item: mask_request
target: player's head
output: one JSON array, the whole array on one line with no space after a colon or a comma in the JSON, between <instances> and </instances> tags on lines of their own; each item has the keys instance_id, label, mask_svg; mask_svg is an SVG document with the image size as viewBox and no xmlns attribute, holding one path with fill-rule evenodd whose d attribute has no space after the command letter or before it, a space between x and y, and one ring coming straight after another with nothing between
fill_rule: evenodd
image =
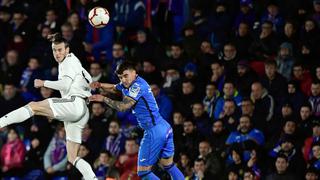
<instances>
[{"instance_id":1,"label":"player's head","mask_svg":"<svg viewBox=\"0 0 320 180\"><path fill-rule=\"evenodd\" d=\"M127 61L125 61L117 67L116 72L116 73L120 80L122 84L126 87L130 87L130 86L134 80L135 80L137 76L137 72L136 65L134 63Z\"/></svg>"},{"instance_id":2,"label":"player's head","mask_svg":"<svg viewBox=\"0 0 320 180\"><path fill-rule=\"evenodd\" d=\"M53 57L54 55L55 60L59 63L63 61L67 54L69 54L69 45L66 39L65 39L58 33L54 33L56 34L49 35L48 38L52 43Z\"/></svg>"}]
</instances>

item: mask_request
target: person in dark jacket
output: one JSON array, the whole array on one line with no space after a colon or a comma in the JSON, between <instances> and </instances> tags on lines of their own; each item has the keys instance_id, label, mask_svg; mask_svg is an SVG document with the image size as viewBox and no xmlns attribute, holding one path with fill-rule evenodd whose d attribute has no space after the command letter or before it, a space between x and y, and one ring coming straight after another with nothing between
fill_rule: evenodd
<instances>
[{"instance_id":1,"label":"person in dark jacket","mask_svg":"<svg viewBox=\"0 0 320 180\"><path fill-rule=\"evenodd\" d=\"M275 168L276 168L275 172L271 173L272 174L267 175L266 180L296 180L300 179L296 177L293 173L288 171L289 163L288 157L284 155L280 154L282 155L278 155L275 162Z\"/></svg>"}]
</instances>

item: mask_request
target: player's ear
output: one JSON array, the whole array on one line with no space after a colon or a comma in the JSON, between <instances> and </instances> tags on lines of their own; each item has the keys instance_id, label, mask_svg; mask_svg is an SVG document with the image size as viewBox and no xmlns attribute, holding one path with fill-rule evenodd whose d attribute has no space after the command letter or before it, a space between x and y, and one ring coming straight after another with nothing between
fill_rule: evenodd
<instances>
[{"instance_id":1,"label":"player's ear","mask_svg":"<svg viewBox=\"0 0 320 180\"><path fill-rule=\"evenodd\" d=\"M69 46L67 47L66 48L66 53L69 54L70 50Z\"/></svg>"}]
</instances>

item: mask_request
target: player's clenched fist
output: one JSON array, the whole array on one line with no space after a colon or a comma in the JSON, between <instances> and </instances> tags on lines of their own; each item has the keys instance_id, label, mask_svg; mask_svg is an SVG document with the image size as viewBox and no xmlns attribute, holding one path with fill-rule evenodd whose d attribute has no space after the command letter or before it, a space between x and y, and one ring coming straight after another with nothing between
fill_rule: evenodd
<instances>
[{"instance_id":1,"label":"player's clenched fist","mask_svg":"<svg viewBox=\"0 0 320 180\"><path fill-rule=\"evenodd\" d=\"M99 94L96 94L91 96L90 95L89 100L92 101L99 102L103 102L105 97L104 96Z\"/></svg>"},{"instance_id":2,"label":"player's clenched fist","mask_svg":"<svg viewBox=\"0 0 320 180\"><path fill-rule=\"evenodd\" d=\"M93 89L101 88L101 83L99 82L93 82L91 83L90 84L90 88Z\"/></svg>"},{"instance_id":3,"label":"player's clenched fist","mask_svg":"<svg viewBox=\"0 0 320 180\"><path fill-rule=\"evenodd\" d=\"M35 88L39 88L44 86L44 81L39 79L35 79L34 82L34 86Z\"/></svg>"}]
</instances>

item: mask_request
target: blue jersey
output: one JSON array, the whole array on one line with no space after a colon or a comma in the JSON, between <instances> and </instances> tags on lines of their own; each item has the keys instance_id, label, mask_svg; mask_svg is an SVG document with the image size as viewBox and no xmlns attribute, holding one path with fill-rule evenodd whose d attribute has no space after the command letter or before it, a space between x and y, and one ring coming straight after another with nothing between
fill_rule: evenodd
<instances>
[{"instance_id":1,"label":"blue jersey","mask_svg":"<svg viewBox=\"0 0 320 180\"><path fill-rule=\"evenodd\" d=\"M124 87L121 83L117 84L116 87L117 90L121 91L124 96L128 96L136 101L136 103L132 109L132 113L136 116L137 120L138 123L140 127L146 130L151 128L161 121L162 121L162 118L159 112L159 107L158 109L157 103L154 97L150 87L146 81L142 78L138 76L137 77L134 81L129 88Z\"/></svg>"}]
</instances>

